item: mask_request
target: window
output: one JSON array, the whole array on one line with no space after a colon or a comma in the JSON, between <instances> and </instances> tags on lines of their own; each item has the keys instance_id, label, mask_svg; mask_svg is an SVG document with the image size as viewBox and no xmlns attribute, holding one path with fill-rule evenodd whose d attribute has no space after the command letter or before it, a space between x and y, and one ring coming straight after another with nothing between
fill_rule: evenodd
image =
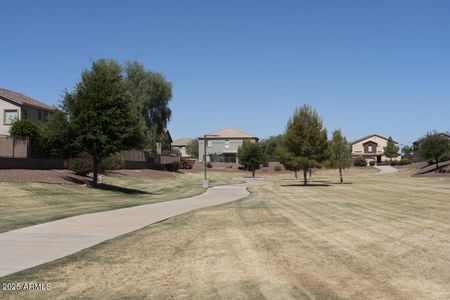
<instances>
[{"instance_id":1,"label":"window","mask_svg":"<svg viewBox=\"0 0 450 300\"><path fill-rule=\"evenodd\" d=\"M227 148L228 149L230 145L229 144L229 139L225 139L225 148Z\"/></svg>"},{"instance_id":2,"label":"window","mask_svg":"<svg viewBox=\"0 0 450 300\"><path fill-rule=\"evenodd\" d=\"M210 147L212 146L212 141L211 140L207 140L207 146Z\"/></svg>"},{"instance_id":3,"label":"window","mask_svg":"<svg viewBox=\"0 0 450 300\"><path fill-rule=\"evenodd\" d=\"M372 145L369 145L368 148L368 152L373 152L373 150Z\"/></svg>"},{"instance_id":4,"label":"window","mask_svg":"<svg viewBox=\"0 0 450 300\"><path fill-rule=\"evenodd\" d=\"M42 111L40 110L38 110L38 120L42 120Z\"/></svg>"},{"instance_id":5,"label":"window","mask_svg":"<svg viewBox=\"0 0 450 300\"><path fill-rule=\"evenodd\" d=\"M26 109L22 108L22 120L24 120L28 118L27 111Z\"/></svg>"},{"instance_id":6,"label":"window","mask_svg":"<svg viewBox=\"0 0 450 300\"><path fill-rule=\"evenodd\" d=\"M18 110L4 110L4 124L7 125L11 125L14 121L18 119Z\"/></svg>"}]
</instances>

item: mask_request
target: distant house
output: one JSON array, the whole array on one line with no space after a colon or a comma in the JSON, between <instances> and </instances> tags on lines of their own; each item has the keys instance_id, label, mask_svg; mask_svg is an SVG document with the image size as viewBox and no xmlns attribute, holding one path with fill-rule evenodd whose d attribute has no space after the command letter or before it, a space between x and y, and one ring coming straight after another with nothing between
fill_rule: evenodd
<instances>
[{"instance_id":1,"label":"distant house","mask_svg":"<svg viewBox=\"0 0 450 300\"><path fill-rule=\"evenodd\" d=\"M189 138L179 138L181 139L174 140L171 145L172 147L172 149L177 149L180 151L181 155L181 157L190 157L192 156L187 153L187 147L193 140Z\"/></svg>"},{"instance_id":2,"label":"distant house","mask_svg":"<svg viewBox=\"0 0 450 300\"><path fill-rule=\"evenodd\" d=\"M49 113L53 111L53 108L49 105L20 93L15 92L0 88L0 135L4 135L9 136L9 131L12 124L15 120L19 120L28 119L39 122L46 121Z\"/></svg>"},{"instance_id":3,"label":"distant house","mask_svg":"<svg viewBox=\"0 0 450 300\"><path fill-rule=\"evenodd\" d=\"M207 161L214 162L234 163L238 163L237 153L239 146L241 146L244 141L258 142L259 138L239 130L231 128L226 128L206 134L206 149ZM199 150L199 160L204 161L204 145L205 135L198 138Z\"/></svg>"},{"instance_id":4,"label":"distant house","mask_svg":"<svg viewBox=\"0 0 450 300\"><path fill-rule=\"evenodd\" d=\"M377 163L388 160L391 160L384 155L384 147L387 147L388 138L382 136L377 134L374 134L364 137L352 142L352 157L362 157L368 162L373 161ZM397 156L391 159L399 161L401 157L399 153ZM397 145L399 144L394 141Z\"/></svg>"}]
</instances>

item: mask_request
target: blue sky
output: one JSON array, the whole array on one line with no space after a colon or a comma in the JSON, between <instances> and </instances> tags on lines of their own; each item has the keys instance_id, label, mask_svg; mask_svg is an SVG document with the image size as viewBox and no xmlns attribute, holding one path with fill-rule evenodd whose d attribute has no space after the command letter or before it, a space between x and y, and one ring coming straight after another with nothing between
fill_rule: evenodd
<instances>
[{"instance_id":1,"label":"blue sky","mask_svg":"<svg viewBox=\"0 0 450 300\"><path fill-rule=\"evenodd\" d=\"M138 60L149 69L163 73L173 83L172 118L169 127L173 137L195 137L207 132L226 127L238 128L263 138L283 132L287 121L296 107L306 103L317 109L329 132L340 127L350 140L372 133L391 135L402 144L410 143L430 130L450 130L450 1L234 1L45 1L7 1L1 4L0 31L3 43L0 48L0 87L20 92L52 104L59 102L64 88L72 89L80 76L80 72L98 58L112 58L119 61Z\"/></svg>"}]
</instances>

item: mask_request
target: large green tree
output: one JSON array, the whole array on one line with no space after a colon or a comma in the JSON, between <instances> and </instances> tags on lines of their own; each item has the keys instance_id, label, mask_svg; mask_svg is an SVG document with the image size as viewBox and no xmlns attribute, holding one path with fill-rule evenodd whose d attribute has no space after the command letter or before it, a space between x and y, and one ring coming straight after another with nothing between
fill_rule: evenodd
<instances>
[{"instance_id":1,"label":"large green tree","mask_svg":"<svg viewBox=\"0 0 450 300\"><path fill-rule=\"evenodd\" d=\"M239 162L243 167L244 169L252 172L252 176L255 177L255 171L260 168L261 164L264 164L267 160L264 153L263 148L257 143L248 141L244 141L242 145L238 149L237 155Z\"/></svg>"},{"instance_id":2,"label":"large green tree","mask_svg":"<svg viewBox=\"0 0 450 300\"><path fill-rule=\"evenodd\" d=\"M280 160L277 150L278 146L282 144L284 141L283 135L279 134L281 135L272 136L267 139L260 141L260 144L268 160L269 161L276 162Z\"/></svg>"},{"instance_id":3,"label":"large green tree","mask_svg":"<svg viewBox=\"0 0 450 300\"><path fill-rule=\"evenodd\" d=\"M297 170L303 170L304 180L304 184L307 185L307 172L319 163L325 161L328 157L328 149L327 132L323 125L323 121L314 109L307 105L296 109L293 115L288 121L286 130L284 136L284 143L277 149L280 156L280 160L287 168Z\"/></svg>"},{"instance_id":4,"label":"large green tree","mask_svg":"<svg viewBox=\"0 0 450 300\"><path fill-rule=\"evenodd\" d=\"M389 136L386 147L382 148L384 149L384 155L389 158L392 162L392 158L398 156L399 147L393 140L391 136Z\"/></svg>"},{"instance_id":5,"label":"large green tree","mask_svg":"<svg viewBox=\"0 0 450 300\"><path fill-rule=\"evenodd\" d=\"M105 158L114 153L139 146L142 139L137 114L133 112L133 108L127 95L122 74L122 68L116 61L101 59L92 63L91 69L83 71L74 91L65 93L63 105L75 133L74 141L81 151L89 153L93 159L93 183L98 184L99 163Z\"/></svg>"},{"instance_id":6,"label":"large green tree","mask_svg":"<svg viewBox=\"0 0 450 300\"><path fill-rule=\"evenodd\" d=\"M152 156L156 156L156 142L164 138L163 134L171 117L171 110L169 107L169 103L172 98L172 84L166 80L162 74L146 70L143 65L135 61L129 61L124 67L126 76L124 80L127 96L130 100L133 106L133 110L139 115L138 121L138 125L145 133L144 147Z\"/></svg>"},{"instance_id":7,"label":"large green tree","mask_svg":"<svg viewBox=\"0 0 450 300\"><path fill-rule=\"evenodd\" d=\"M449 137L445 134L439 133L435 131L432 132L428 132L426 136L421 140L419 147L419 152L420 156L424 159L433 159L436 165L436 169L439 168L439 163L442 158L450 152L450 142Z\"/></svg>"},{"instance_id":8,"label":"large green tree","mask_svg":"<svg viewBox=\"0 0 450 300\"><path fill-rule=\"evenodd\" d=\"M340 184L344 183L342 172L343 169L347 168L351 165L352 161L351 152L351 144L349 144L346 138L342 134L341 130L337 130L333 132L332 139L330 143L330 163L332 168L337 168L339 171Z\"/></svg>"}]
</instances>

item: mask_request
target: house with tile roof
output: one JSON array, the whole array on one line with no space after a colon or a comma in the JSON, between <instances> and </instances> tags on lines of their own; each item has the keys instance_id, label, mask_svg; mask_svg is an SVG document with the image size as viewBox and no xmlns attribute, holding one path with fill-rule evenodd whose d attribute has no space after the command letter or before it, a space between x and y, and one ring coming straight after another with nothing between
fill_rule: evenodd
<instances>
[{"instance_id":1,"label":"house with tile roof","mask_svg":"<svg viewBox=\"0 0 450 300\"><path fill-rule=\"evenodd\" d=\"M0 88L0 135L9 136L9 131L12 124L15 120L28 119L39 122L44 122L47 118L49 113L53 111L53 107L23 94Z\"/></svg>"},{"instance_id":2,"label":"house with tile roof","mask_svg":"<svg viewBox=\"0 0 450 300\"><path fill-rule=\"evenodd\" d=\"M374 163L378 163L389 160L384 153L384 147L387 147L388 138L382 136L377 134L373 134L363 137L352 142L352 157L360 157L364 158L367 162L374 161ZM396 157L391 159L399 161L401 157L399 153ZM397 145L399 144L394 141Z\"/></svg>"},{"instance_id":3,"label":"house with tile roof","mask_svg":"<svg viewBox=\"0 0 450 300\"><path fill-rule=\"evenodd\" d=\"M194 139L186 138L181 138L173 141L171 145L172 147L172 149L177 149L180 151L181 157L186 158L190 157L192 156L187 153L187 147L193 140Z\"/></svg>"},{"instance_id":4,"label":"house with tile roof","mask_svg":"<svg viewBox=\"0 0 450 300\"><path fill-rule=\"evenodd\" d=\"M203 162L205 151L205 139L206 141L206 158L208 162L238 163L237 153L239 146L241 146L244 141L258 142L259 138L245 132L232 128L223 129L208 133L198 138L199 150L199 160Z\"/></svg>"}]
</instances>

